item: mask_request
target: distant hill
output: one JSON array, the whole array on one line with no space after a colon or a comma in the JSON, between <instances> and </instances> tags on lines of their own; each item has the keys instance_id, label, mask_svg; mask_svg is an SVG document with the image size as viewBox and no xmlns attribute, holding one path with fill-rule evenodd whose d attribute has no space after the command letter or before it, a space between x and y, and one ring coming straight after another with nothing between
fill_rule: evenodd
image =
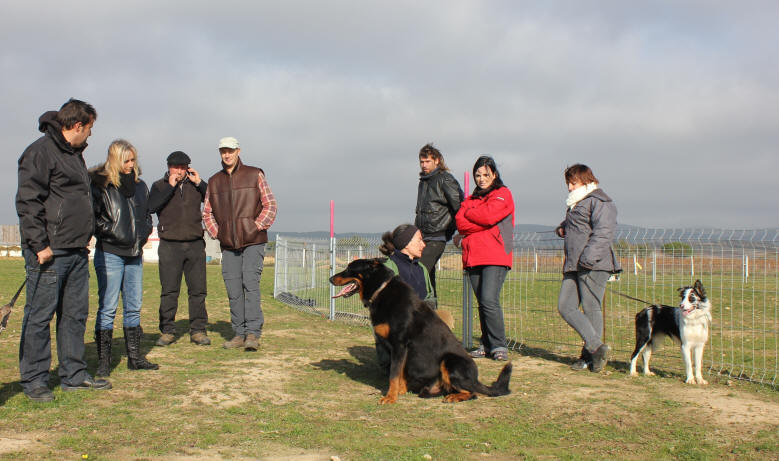
<instances>
[{"instance_id":1,"label":"distant hill","mask_svg":"<svg viewBox=\"0 0 779 461\"><path fill-rule=\"evenodd\" d=\"M320 239L329 239L329 231L294 232L276 231L268 231L270 241L275 239L277 234L291 238ZM555 226L532 224L520 224L515 227L515 233L544 232L549 232L554 230ZM336 238L362 237L368 239L378 239L384 231L381 232L369 233L350 232L336 233Z\"/></svg>"}]
</instances>

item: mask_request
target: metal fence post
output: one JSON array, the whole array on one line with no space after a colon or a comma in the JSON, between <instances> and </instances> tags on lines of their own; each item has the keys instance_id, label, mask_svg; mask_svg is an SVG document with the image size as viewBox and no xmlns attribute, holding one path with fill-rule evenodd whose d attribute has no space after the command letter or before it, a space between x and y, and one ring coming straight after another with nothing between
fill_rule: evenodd
<instances>
[{"instance_id":1,"label":"metal fence post","mask_svg":"<svg viewBox=\"0 0 779 461\"><path fill-rule=\"evenodd\" d=\"M657 266L656 262L657 258L657 254L656 251L653 251L652 258L653 258L652 263L652 279L653 283L656 282L656 274Z\"/></svg>"},{"instance_id":2,"label":"metal fence post","mask_svg":"<svg viewBox=\"0 0 779 461\"><path fill-rule=\"evenodd\" d=\"M463 281L462 286L463 286L462 309L462 340L463 346L467 349L472 348L473 343L472 334L473 336L472 325L472 303L470 279L469 279L467 271L463 270Z\"/></svg>"},{"instance_id":3,"label":"metal fence post","mask_svg":"<svg viewBox=\"0 0 779 461\"><path fill-rule=\"evenodd\" d=\"M316 288L316 243L312 244L311 259L311 287L312 289Z\"/></svg>"},{"instance_id":4,"label":"metal fence post","mask_svg":"<svg viewBox=\"0 0 779 461\"><path fill-rule=\"evenodd\" d=\"M274 249L274 254L276 263L277 265L279 260L278 256L279 252L278 251L280 239L281 238L279 234L276 234ZM279 277L278 271L274 271L274 286L273 293L275 298L278 293L278 275Z\"/></svg>"},{"instance_id":5,"label":"metal fence post","mask_svg":"<svg viewBox=\"0 0 779 461\"><path fill-rule=\"evenodd\" d=\"M335 252L336 246L336 238L332 237L330 240L330 276L332 277L335 273L336 256ZM329 283L330 287L330 309L329 320L335 320L335 286Z\"/></svg>"}]
</instances>

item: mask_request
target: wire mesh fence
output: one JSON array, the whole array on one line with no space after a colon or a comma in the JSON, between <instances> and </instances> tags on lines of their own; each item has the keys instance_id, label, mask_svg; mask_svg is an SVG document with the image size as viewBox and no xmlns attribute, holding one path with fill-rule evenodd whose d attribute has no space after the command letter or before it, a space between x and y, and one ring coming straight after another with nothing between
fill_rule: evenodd
<instances>
[{"instance_id":1,"label":"wire mesh fence","mask_svg":"<svg viewBox=\"0 0 779 461\"><path fill-rule=\"evenodd\" d=\"M779 330L779 230L646 229L628 228L619 230L613 245L624 270L618 279L609 283L604 301L605 321L605 341L613 348L612 365L626 371L635 342L634 315L646 306L626 296L654 303L678 305L677 288L692 284L697 278L702 281L713 304L713 323L703 362L710 375L718 375L776 386L779 361L777 338ZM510 349L557 360L567 360L577 355L583 342L557 313L557 297L562 277L562 241L549 231L515 234L514 264L500 293ZM332 299L335 290L327 281L332 272L343 269L353 258L377 257L380 239L378 235L343 239L295 239L277 236L274 297L290 305L329 318L368 323L367 311L356 297ZM472 345L472 336L479 337L479 323L472 294L464 282L460 251L449 245L436 268L437 294L440 308L452 312L457 324L455 330L467 347ZM664 348L653 356L653 368L659 373L682 375L683 367L678 347L668 340Z\"/></svg>"}]
</instances>

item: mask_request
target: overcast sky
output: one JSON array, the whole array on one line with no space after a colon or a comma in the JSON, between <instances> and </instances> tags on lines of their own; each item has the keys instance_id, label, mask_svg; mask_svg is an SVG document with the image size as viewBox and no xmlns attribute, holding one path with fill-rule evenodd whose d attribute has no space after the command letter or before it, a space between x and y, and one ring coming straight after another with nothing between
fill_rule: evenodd
<instances>
[{"instance_id":1,"label":"overcast sky","mask_svg":"<svg viewBox=\"0 0 779 461\"><path fill-rule=\"evenodd\" d=\"M243 163L263 168L280 205L275 231L327 231L330 199L336 201L336 232L379 232L413 220L419 169L417 157L420 146L433 141L460 183L479 155L492 155L515 198L518 223L557 224L563 217L566 191L561 172L577 161L589 165L618 206L620 223L644 226L750 228L779 226L779 1L658 1L645 3L618 1L386 1L287 1L281 2L189 1L71 2L5 2L0 20L1 82L0 140L6 158L0 172L0 223L17 223L14 204L18 156L38 136L37 119L45 110L55 110L71 96L92 103L99 114L84 157L89 167L104 161L109 141L122 137L137 146L144 179L150 184L164 173L167 154L183 149L205 178L219 170L218 139L228 135L240 139Z\"/></svg>"}]
</instances>

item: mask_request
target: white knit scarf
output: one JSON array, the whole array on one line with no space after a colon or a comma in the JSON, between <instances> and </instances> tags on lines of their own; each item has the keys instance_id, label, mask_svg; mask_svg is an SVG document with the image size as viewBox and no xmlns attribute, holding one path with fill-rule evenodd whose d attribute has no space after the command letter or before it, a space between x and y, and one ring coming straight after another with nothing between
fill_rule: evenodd
<instances>
[{"instance_id":1,"label":"white knit scarf","mask_svg":"<svg viewBox=\"0 0 779 461\"><path fill-rule=\"evenodd\" d=\"M573 209L579 201L583 199L593 191L599 188L598 187L597 183L589 183L575 189L569 193L566 200L566 204L569 209Z\"/></svg>"}]
</instances>

